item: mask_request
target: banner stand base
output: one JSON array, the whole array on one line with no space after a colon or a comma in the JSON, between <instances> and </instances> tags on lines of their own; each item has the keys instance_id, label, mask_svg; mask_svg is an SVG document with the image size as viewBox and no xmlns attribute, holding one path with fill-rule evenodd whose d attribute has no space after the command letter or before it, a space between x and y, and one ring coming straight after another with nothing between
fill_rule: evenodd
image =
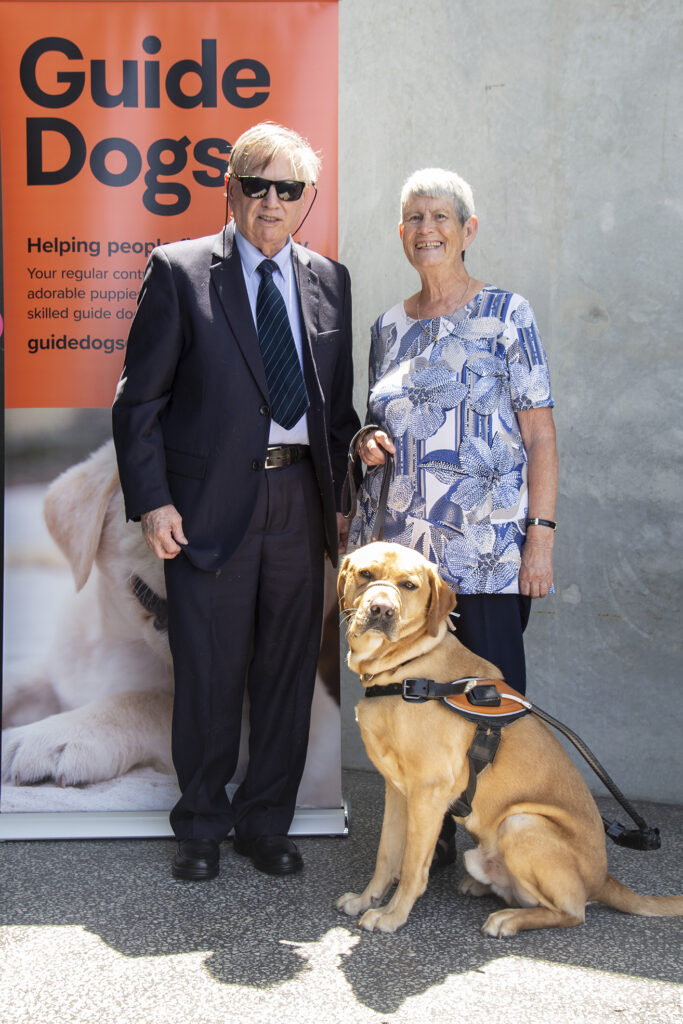
<instances>
[{"instance_id":1,"label":"banner stand base","mask_svg":"<svg viewBox=\"0 0 683 1024\"><path fill-rule=\"evenodd\" d=\"M123 812L11 812L0 814L0 840L124 838L171 838L173 834L166 811ZM349 818L347 803L345 799L340 808L297 808L290 831L291 836L343 836L348 834Z\"/></svg>"}]
</instances>

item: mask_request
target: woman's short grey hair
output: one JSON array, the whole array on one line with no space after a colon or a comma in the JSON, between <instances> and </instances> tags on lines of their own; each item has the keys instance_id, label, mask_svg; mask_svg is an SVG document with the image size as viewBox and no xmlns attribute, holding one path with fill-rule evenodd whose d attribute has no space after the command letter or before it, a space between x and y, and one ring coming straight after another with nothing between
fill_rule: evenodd
<instances>
[{"instance_id":1,"label":"woman's short grey hair","mask_svg":"<svg viewBox=\"0 0 683 1024\"><path fill-rule=\"evenodd\" d=\"M262 122L244 132L237 140L232 150L229 165L229 173L240 175L252 174L262 170L278 156L286 156L292 164L292 170L298 179L312 185L318 180L322 162L320 156L315 153L307 140L293 130L272 122Z\"/></svg>"},{"instance_id":2,"label":"woman's short grey hair","mask_svg":"<svg viewBox=\"0 0 683 1024\"><path fill-rule=\"evenodd\" d=\"M462 226L475 212L474 199L471 187L464 179L454 172L438 168L425 168L415 172L405 181L401 194L401 221L408 202L416 197L439 198L447 198L452 201L458 218Z\"/></svg>"}]
</instances>

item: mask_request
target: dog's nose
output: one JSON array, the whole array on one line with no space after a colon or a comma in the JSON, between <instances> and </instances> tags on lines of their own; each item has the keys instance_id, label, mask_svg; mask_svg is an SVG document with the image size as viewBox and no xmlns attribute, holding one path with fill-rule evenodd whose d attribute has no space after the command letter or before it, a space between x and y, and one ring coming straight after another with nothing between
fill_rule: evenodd
<instances>
[{"instance_id":1,"label":"dog's nose","mask_svg":"<svg viewBox=\"0 0 683 1024\"><path fill-rule=\"evenodd\" d=\"M394 608L389 599L375 598L370 607L370 613L373 620L378 620L383 621L391 619L394 615Z\"/></svg>"}]
</instances>

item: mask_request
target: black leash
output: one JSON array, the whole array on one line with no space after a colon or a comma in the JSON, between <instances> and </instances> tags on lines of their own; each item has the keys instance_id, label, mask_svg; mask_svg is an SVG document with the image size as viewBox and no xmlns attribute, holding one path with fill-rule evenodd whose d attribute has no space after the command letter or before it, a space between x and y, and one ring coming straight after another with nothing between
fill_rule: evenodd
<instances>
[{"instance_id":1,"label":"black leash","mask_svg":"<svg viewBox=\"0 0 683 1024\"><path fill-rule=\"evenodd\" d=\"M530 708L532 713L562 733L576 748L609 791L638 827L629 830L616 820L610 822L601 815L606 834L618 845L632 849L645 851L660 849L661 843L659 828L648 826L645 821L636 811L614 782L589 748L572 730L533 704Z\"/></svg>"},{"instance_id":2,"label":"black leash","mask_svg":"<svg viewBox=\"0 0 683 1024\"><path fill-rule=\"evenodd\" d=\"M363 427L355 434L350 443L348 453L347 471L342 490L341 503L341 511L345 518L352 519L356 513L357 507L357 481L359 455L357 449L359 445L367 434L382 429L377 424L370 424ZM394 466L394 456L385 450L385 460L379 499L373 525L371 541L377 541L383 539L386 516L388 493Z\"/></svg>"}]
</instances>

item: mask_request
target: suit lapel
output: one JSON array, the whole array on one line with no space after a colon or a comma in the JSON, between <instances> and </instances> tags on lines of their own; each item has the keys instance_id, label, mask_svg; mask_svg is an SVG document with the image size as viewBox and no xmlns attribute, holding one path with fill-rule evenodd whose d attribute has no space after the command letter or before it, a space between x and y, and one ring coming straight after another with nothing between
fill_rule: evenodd
<instances>
[{"instance_id":1,"label":"suit lapel","mask_svg":"<svg viewBox=\"0 0 683 1024\"><path fill-rule=\"evenodd\" d=\"M311 270L309 257L306 249L292 242L293 264L300 300L305 334L310 345L317 340L318 311L319 297L319 280L317 275Z\"/></svg>"},{"instance_id":2,"label":"suit lapel","mask_svg":"<svg viewBox=\"0 0 683 1024\"><path fill-rule=\"evenodd\" d=\"M212 281L220 300L234 338L249 368L265 398L268 399L268 389L257 335L248 299L240 257L234 242L234 226L231 222L216 238L213 249L213 259L210 272Z\"/></svg>"},{"instance_id":3,"label":"suit lapel","mask_svg":"<svg viewBox=\"0 0 683 1024\"><path fill-rule=\"evenodd\" d=\"M302 316L303 332L302 344L303 352L304 375L309 393L309 398L313 399L311 388L315 388L322 398L322 393L315 364L314 349L318 333L319 287L319 276L311 269L308 254L305 248L293 242L292 246L294 271L299 295Z\"/></svg>"}]
</instances>

